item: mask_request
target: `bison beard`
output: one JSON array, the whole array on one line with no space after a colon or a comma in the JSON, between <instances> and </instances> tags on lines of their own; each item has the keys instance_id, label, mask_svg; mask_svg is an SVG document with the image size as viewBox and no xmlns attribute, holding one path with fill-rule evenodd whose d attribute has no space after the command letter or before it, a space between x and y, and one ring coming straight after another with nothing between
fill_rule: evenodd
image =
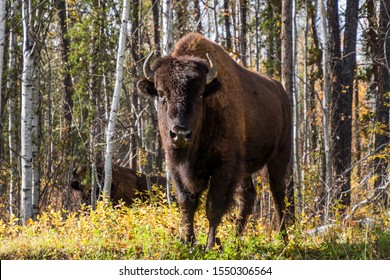
<instances>
[{"instance_id":1,"label":"bison beard","mask_svg":"<svg viewBox=\"0 0 390 280\"><path fill-rule=\"evenodd\" d=\"M269 174L270 186L274 200L281 231L285 231L285 182L289 165L291 146L291 117L289 100L280 83L267 77L243 68L230 58L228 54L218 45L195 33L190 33L178 41L171 55L159 58L151 70L150 63L151 55L146 60L144 66L145 78L138 81L138 90L145 95L158 98L158 123L169 170L173 180L178 202L182 215L182 224L184 231L184 239L189 242L195 242L194 225L194 216L202 192L208 188L206 207L209 229L206 249L211 249L216 243L216 230L223 216L233 202L233 196L238 195L240 199L239 214L237 221L237 234L241 234L254 205L256 192L250 175L266 165Z\"/></svg>"}]
</instances>

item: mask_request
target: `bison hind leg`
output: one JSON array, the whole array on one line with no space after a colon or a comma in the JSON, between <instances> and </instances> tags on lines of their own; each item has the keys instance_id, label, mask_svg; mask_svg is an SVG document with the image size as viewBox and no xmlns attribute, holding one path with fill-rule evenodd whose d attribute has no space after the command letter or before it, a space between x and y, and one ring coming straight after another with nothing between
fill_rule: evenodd
<instances>
[{"instance_id":1,"label":"bison hind leg","mask_svg":"<svg viewBox=\"0 0 390 280\"><path fill-rule=\"evenodd\" d=\"M244 230L247 221L249 216L252 212L256 198L256 190L252 180L252 176L249 176L244 179L244 183L240 184L238 191L239 203L239 214L238 218L236 222L236 232L237 236L240 236Z\"/></svg>"},{"instance_id":2,"label":"bison hind leg","mask_svg":"<svg viewBox=\"0 0 390 280\"><path fill-rule=\"evenodd\" d=\"M270 188L274 201L279 223L279 230L284 236L286 228L286 205L285 200L286 196L285 191L286 193L286 175L288 164L288 157L282 158L284 157L276 157L272 159L267 163L268 173L269 171Z\"/></svg>"}]
</instances>

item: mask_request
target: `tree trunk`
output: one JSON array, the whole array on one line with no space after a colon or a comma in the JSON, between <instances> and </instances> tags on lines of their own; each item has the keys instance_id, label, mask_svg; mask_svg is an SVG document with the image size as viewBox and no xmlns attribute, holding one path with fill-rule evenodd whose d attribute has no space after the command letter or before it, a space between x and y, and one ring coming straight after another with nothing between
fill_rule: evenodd
<instances>
[{"instance_id":1,"label":"tree trunk","mask_svg":"<svg viewBox=\"0 0 390 280\"><path fill-rule=\"evenodd\" d=\"M137 81L135 78L133 81L133 88L134 90L131 94L131 107L132 125L130 139L130 154L131 162L130 167L135 170L137 170L138 154L138 149L140 148L139 141L140 131L141 133L138 111L139 113L139 104L140 100L138 94L135 93L137 87L136 85ZM132 25L131 29L132 39L130 45L130 53L132 61L131 72L133 77L136 77L140 74L137 68L137 64L140 59L140 45L139 22L139 14L140 4L139 0L132 0L132 4L131 19Z\"/></svg>"},{"instance_id":2,"label":"tree trunk","mask_svg":"<svg viewBox=\"0 0 390 280\"><path fill-rule=\"evenodd\" d=\"M342 174L342 166L340 161L341 153L341 144L339 125L340 118L339 111L343 109L339 105L340 95L342 91L341 82L342 65L341 60L341 44L339 20L338 5L338 0L328 0L328 4L327 6L328 10L327 14L328 20L328 26L329 34L328 38L329 42L329 61L331 73L330 93L331 97L331 115L332 117L331 122L332 144L332 153L333 159L332 163L333 175L335 179L333 187L331 185L332 191L331 196L334 197L334 191L339 189L344 184Z\"/></svg>"},{"instance_id":3,"label":"tree trunk","mask_svg":"<svg viewBox=\"0 0 390 280\"><path fill-rule=\"evenodd\" d=\"M161 56L161 50L160 31L161 33L160 26L160 20L159 16L160 2L159 0L153 0L152 3L153 22L154 32L154 43L156 52L156 56L159 57Z\"/></svg>"},{"instance_id":4,"label":"tree trunk","mask_svg":"<svg viewBox=\"0 0 390 280\"><path fill-rule=\"evenodd\" d=\"M344 36L344 43L341 76L341 92L338 93L334 92L335 96L335 100L333 117L334 121L334 148L335 164L334 168L336 175L341 180L341 187L338 191L337 197L343 206L350 206L351 200L351 168L352 122L352 106L354 82L356 65L356 41L358 18L359 1L353 0L348 0L346 10L346 22Z\"/></svg>"},{"instance_id":5,"label":"tree trunk","mask_svg":"<svg viewBox=\"0 0 390 280\"><path fill-rule=\"evenodd\" d=\"M377 89L375 111L375 149L378 150L378 155L374 161L374 171L377 176L375 183L375 188L384 187L386 179L389 175L389 164L388 159L384 158L386 151L386 144L388 147L390 134L389 127L390 93L390 35L389 31L390 19L390 1L380 1L380 6L378 38L378 52L376 55L376 60L374 63L378 64L377 69ZM380 203L383 207L388 207L388 192L384 191L379 199Z\"/></svg>"},{"instance_id":6,"label":"tree trunk","mask_svg":"<svg viewBox=\"0 0 390 280\"><path fill-rule=\"evenodd\" d=\"M164 7L165 7L164 12L165 10L165 25L163 34L165 34L163 53L165 55L170 53L173 47L174 41L174 32L173 11L173 1L175 0L163 0L165 4Z\"/></svg>"},{"instance_id":7,"label":"tree trunk","mask_svg":"<svg viewBox=\"0 0 390 280\"><path fill-rule=\"evenodd\" d=\"M3 74L4 62L5 38L6 32L5 28L6 18L6 2L5 0L1 0L0 3L0 160L2 160L4 156L4 146L3 125L3 89L2 78Z\"/></svg>"},{"instance_id":8,"label":"tree trunk","mask_svg":"<svg viewBox=\"0 0 390 280\"><path fill-rule=\"evenodd\" d=\"M292 1L282 1L282 15L281 38L281 61L282 65L281 80L282 84L290 98L293 108L293 115L296 116L296 112L298 104L294 95L293 84L293 44L292 40L293 36L292 15ZM288 198L290 204L289 211L293 216L295 211L294 202L294 188L292 183L288 185L289 190L287 190ZM292 158L291 157L289 168L296 167L297 153L296 137L294 137L293 141ZM292 136L297 136L297 132L298 126L296 122L296 118L294 117L294 121L293 127L294 132ZM288 179L292 180L293 178Z\"/></svg>"},{"instance_id":9,"label":"tree trunk","mask_svg":"<svg viewBox=\"0 0 390 280\"><path fill-rule=\"evenodd\" d=\"M331 122L330 105L330 71L329 56L328 25L324 0L320 0L322 31L323 56L322 60L323 72L323 97L322 104L323 116L322 120L323 132L323 165L322 163L323 178L322 195L320 207L322 211L322 216L324 223L327 223L329 218L330 200L331 196L330 192L333 184L332 169L332 161L331 136L330 131L331 127L330 120Z\"/></svg>"},{"instance_id":10,"label":"tree trunk","mask_svg":"<svg viewBox=\"0 0 390 280\"><path fill-rule=\"evenodd\" d=\"M122 22L119 37L118 50L116 66L116 72L115 85L108 125L106 136L106 144L107 142L106 150L104 172L105 172L104 181L104 186L103 190L106 195L108 200L111 194L112 172L112 163L113 147L113 143L116 121L118 107L123 81L123 68L125 49L126 45L127 23L128 23L130 0L124 0L123 5Z\"/></svg>"},{"instance_id":11,"label":"tree trunk","mask_svg":"<svg viewBox=\"0 0 390 280\"><path fill-rule=\"evenodd\" d=\"M103 12L104 10L105 1L97 0L93 0L93 8L96 15L93 19L90 27L92 34L90 38L89 49L90 60L89 65L89 79L88 84L91 106L92 110L90 118L89 139L89 162L91 166L91 180L92 178L91 187L92 187L91 194L91 204L94 209L95 206L96 194L101 192L100 185L95 172L97 163L99 166L104 160L103 149L99 149L99 143L104 143L104 123L105 109L103 105L102 82L101 78L103 74L101 66L103 62L102 60L96 60L97 57L101 56L105 21Z\"/></svg>"},{"instance_id":12,"label":"tree trunk","mask_svg":"<svg viewBox=\"0 0 390 280\"><path fill-rule=\"evenodd\" d=\"M15 130L16 125L15 118L15 110L16 106L15 104L16 94L10 94L8 101L8 127L9 133L8 137L9 153L10 168L9 195L9 213L11 218L15 214L14 209L16 202L14 194L17 186L17 156L16 151L18 150ZM8 70L6 90L10 92L15 79L14 75L15 69L15 57L14 53L15 43L15 32L11 28L9 32L8 59ZM13 19L14 17L14 7L11 7L10 12L10 18Z\"/></svg>"},{"instance_id":13,"label":"tree trunk","mask_svg":"<svg viewBox=\"0 0 390 280\"><path fill-rule=\"evenodd\" d=\"M256 67L256 71L260 71L260 61L261 55L260 36L260 26L259 28L260 22L259 16L260 4L261 0L256 0L255 3L255 40L256 58L256 64L255 62Z\"/></svg>"},{"instance_id":14,"label":"tree trunk","mask_svg":"<svg viewBox=\"0 0 390 280\"><path fill-rule=\"evenodd\" d=\"M39 72L36 66L34 69L33 78L34 85L32 89L32 103L31 110L32 108L31 125L32 153L32 209L33 219L35 220L39 213L39 209L40 187L41 183L40 176L40 167L39 158L41 142L41 131L40 108L40 103L41 99L39 89Z\"/></svg>"},{"instance_id":15,"label":"tree trunk","mask_svg":"<svg viewBox=\"0 0 390 280\"><path fill-rule=\"evenodd\" d=\"M35 45L32 38L32 23L30 19L31 13L30 9L31 5L30 0L24 0L22 3L23 38L23 68L21 84L21 160L22 175L21 190L21 206L22 224L26 225L27 221L33 217L32 202L33 204L32 191L33 186L32 177L32 134L31 130L32 124L32 104L33 92L35 85L34 81L35 61Z\"/></svg>"},{"instance_id":16,"label":"tree trunk","mask_svg":"<svg viewBox=\"0 0 390 280\"><path fill-rule=\"evenodd\" d=\"M309 91L310 89L310 110L311 108L310 117L310 132L311 130L310 139L311 147L312 151L318 151L319 142L319 129L317 123L317 114L316 105L317 95L315 85L317 80L321 77L321 66L322 50L320 49L317 28L317 7L318 1L316 0L314 5L309 3L309 10L308 8L309 18L309 25L312 41L312 45L310 49L309 55L310 65L308 78L310 82Z\"/></svg>"},{"instance_id":17,"label":"tree trunk","mask_svg":"<svg viewBox=\"0 0 390 280\"><path fill-rule=\"evenodd\" d=\"M64 148L63 150L65 155L69 154L70 150L69 144L70 140L72 119L72 111L73 105L72 96L74 92L72 78L70 72L69 66L69 62L70 42L68 34L66 3L66 0L56 0L55 4L56 6L60 30L59 42L62 60L62 82L63 86L61 102L62 102L62 110L63 122L62 139L64 144Z\"/></svg>"},{"instance_id":18,"label":"tree trunk","mask_svg":"<svg viewBox=\"0 0 390 280\"><path fill-rule=\"evenodd\" d=\"M240 51L242 64L245 68L247 65L247 58L248 60L247 53L247 1L245 0L240 0L240 13L241 17L240 30Z\"/></svg>"},{"instance_id":19,"label":"tree trunk","mask_svg":"<svg viewBox=\"0 0 390 280\"><path fill-rule=\"evenodd\" d=\"M232 43L231 24L231 15L232 13L230 8L229 7L229 0L224 0L224 19L225 29L226 37L225 35L226 41L226 47L227 51L232 51Z\"/></svg>"}]
</instances>

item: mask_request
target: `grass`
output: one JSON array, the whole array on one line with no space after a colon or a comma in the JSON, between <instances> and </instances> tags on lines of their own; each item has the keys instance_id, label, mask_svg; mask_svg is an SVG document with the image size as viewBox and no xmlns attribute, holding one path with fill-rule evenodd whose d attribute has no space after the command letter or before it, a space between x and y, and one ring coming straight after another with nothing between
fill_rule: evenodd
<instances>
[{"instance_id":1,"label":"grass","mask_svg":"<svg viewBox=\"0 0 390 280\"><path fill-rule=\"evenodd\" d=\"M378 225L370 228L357 225L339 226L320 236L311 236L305 233L311 227L308 218L297 226L289 228L289 241L286 245L270 227L257 221L251 221L242 237L234 237L234 222L232 218L225 218L219 229L218 235L222 242L222 248L217 248L206 252L204 249L207 237L207 222L204 209L200 209L196 216L196 234L198 241L193 247L179 241L180 229L180 214L176 206L169 206L157 203L147 204L138 203L130 208L123 206L111 207L99 202L95 211L87 207L75 213L48 211L42 213L36 221L32 221L24 227L18 225L17 219L9 222L0 221L0 259L114 259L140 259L155 260L192 259L196 260L217 259L270 259L274 260L297 259L345 259L349 260L360 259L390 259L390 242L389 217L383 217Z\"/></svg>"}]
</instances>

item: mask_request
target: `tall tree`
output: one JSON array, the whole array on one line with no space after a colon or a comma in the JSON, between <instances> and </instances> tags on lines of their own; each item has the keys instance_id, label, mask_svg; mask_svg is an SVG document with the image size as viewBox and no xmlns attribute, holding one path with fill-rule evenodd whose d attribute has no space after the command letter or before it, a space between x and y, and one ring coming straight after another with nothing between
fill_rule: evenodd
<instances>
[{"instance_id":1,"label":"tall tree","mask_svg":"<svg viewBox=\"0 0 390 280\"><path fill-rule=\"evenodd\" d=\"M354 82L356 65L356 42L358 19L359 0L348 0L346 9L343 54L341 62L341 91L337 92L333 92L334 96L333 128L334 150L334 170L338 178L341 178L341 186L338 192L338 198L344 206L349 206L351 201L351 156L352 134L352 106Z\"/></svg>"},{"instance_id":2,"label":"tall tree","mask_svg":"<svg viewBox=\"0 0 390 280\"><path fill-rule=\"evenodd\" d=\"M17 127L15 114L16 110L16 94L10 94L8 100L8 132L9 130L8 138L9 158L10 168L9 191L9 214L11 218L15 213L14 209L16 204L15 192L17 188L18 177L17 174L17 152L18 148L17 146L16 127ZM16 92L13 90L13 86L15 78L15 61L16 63L15 55L16 35L14 30L10 29L8 39L8 68L7 83L6 88L7 92ZM10 19L14 21L15 9L11 3L10 12Z\"/></svg>"},{"instance_id":3,"label":"tall tree","mask_svg":"<svg viewBox=\"0 0 390 280\"><path fill-rule=\"evenodd\" d=\"M98 176L96 166L104 161L104 156L103 149L99 149L99 143L104 143L104 135L105 111L102 87L102 83L104 74L103 71L105 62L102 56L102 52L104 48L105 41L104 30L106 23L106 1L100 0L92 0L92 20L90 27L89 56L89 83L88 87L90 96L92 110L91 115L92 121L90 122L89 137L89 154L90 158L92 183L91 202L94 207L98 191L102 191L102 186Z\"/></svg>"},{"instance_id":4,"label":"tall tree","mask_svg":"<svg viewBox=\"0 0 390 280\"><path fill-rule=\"evenodd\" d=\"M293 66L293 44L292 40L293 36L293 22L292 14L293 10L292 1L282 1L282 14L281 37L281 62L282 66L281 77L281 82L290 98L291 101L298 101L294 98L293 81L293 75L294 71ZM290 205L289 210L292 215L294 214L294 191L291 183L287 192ZM298 151L297 146L299 145L295 145L292 152L291 165L294 161L294 167L296 167L299 161ZM295 115L297 109L298 111L298 102L294 102L293 106L294 108L294 117ZM297 136L298 123L297 125L295 122L294 126L294 131L293 135ZM297 141L293 142L297 144ZM290 164L290 168L292 167Z\"/></svg>"},{"instance_id":5,"label":"tall tree","mask_svg":"<svg viewBox=\"0 0 390 280\"><path fill-rule=\"evenodd\" d=\"M322 217L324 222L328 222L329 214L328 212L330 207L331 196L330 192L333 184L332 165L331 132L330 134L331 126L331 115L330 111L331 107L330 83L331 75L329 59L330 53L330 43L328 39L328 23L326 13L325 0L319 0L320 3L322 34L322 41L323 47L322 56L323 78L323 88L322 111L323 140L323 148L322 181L323 181L320 207L323 213Z\"/></svg>"},{"instance_id":6,"label":"tall tree","mask_svg":"<svg viewBox=\"0 0 390 280\"><path fill-rule=\"evenodd\" d=\"M248 9L246 0L240 0L240 14L241 18L240 27L240 51L242 64L245 68L247 65L247 58L248 60L247 53L247 11Z\"/></svg>"},{"instance_id":7,"label":"tall tree","mask_svg":"<svg viewBox=\"0 0 390 280\"><path fill-rule=\"evenodd\" d=\"M265 2L265 7L261 16L262 20L262 29L263 35L267 36L266 45L267 58L264 62L266 68L266 72L268 76L274 77L279 76L281 71L280 63L281 59L281 44L280 40L276 40L279 36L280 29L281 1L269 0Z\"/></svg>"},{"instance_id":8,"label":"tall tree","mask_svg":"<svg viewBox=\"0 0 390 280\"><path fill-rule=\"evenodd\" d=\"M339 18L339 10L338 0L327 0L327 6L328 31L329 45L329 66L331 78L330 88L331 104L331 128L332 142L331 146L332 154L332 171L335 173L330 176L336 175L336 180L332 180L335 185L330 186L331 193L329 193L332 199L334 195L334 186L341 187L344 179L340 173L340 145L338 143L342 140L337 138L341 132L338 127L340 115L336 114L339 109L339 103L341 92L342 92L341 81L342 68L340 27Z\"/></svg>"},{"instance_id":9,"label":"tall tree","mask_svg":"<svg viewBox=\"0 0 390 280\"><path fill-rule=\"evenodd\" d=\"M160 32L161 34L160 21L159 13L160 5L160 1L158 0L153 0L152 3L153 22L154 36L154 43L157 57L160 57L161 55L161 45Z\"/></svg>"},{"instance_id":10,"label":"tall tree","mask_svg":"<svg viewBox=\"0 0 390 280\"><path fill-rule=\"evenodd\" d=\"M140 18L139 20L140 0L132 0L131 13L131 36L132 38L130 42L130 54L132 62L131 71L133 77L137 77L139 74L138 67L138 63L140 60L140 41L141 39L139 26ZM133 91L135 91L131 93L131 106L132 120L130 140L130 149L131 161L130 166L135 170L137 169L138 151L140 140L140 122L138 121L140 100L136 92L136 78L133 81Z\"/></svg>"},{"instance_id":11,"label":"tall tree","mask_svg":"<svg viewBox=\"0 0 390 280\"><path fill-rule=\"evenodd\" d=\"M118 49L116 65L116 70L115 85L113 97L111 107L108 126L106 134L106 149L104 171L105 174L104 179L104 186L103 190L109 199L111 193L112 173L112 166L113 144L115 128L117 116L118 107L123 81L123 69L124 57L125 53L127 28L129 14L130 4L130 0L123 0L123 6L122 19L119 37Z\"/></svg>"},{"instance_id":12,"label":"tall tree","mask_svg":"<svg viewBox=\"0 0 390 280\"><path fill-rule=\"evenodd\" d=\"M321 68L322 52L319 45L320 45L319 38L317 30L318 28L316 23L318 15L317 16L318 2L319 1L315 0L314 3L312 1L308 1L308 5L307 9L308 15L308 20L309 30L311 42L308 51L308 76L310 96L310 133L310 146L314 152L316 151L318 146L319 134L317 123L316 96L316 88L315 86L322 74Z\"/></svg>"},{"instance_id":13,"label":"tall tree","mask_svg":"<svg viewBox=\"0 0 390 280\"><path fill-rule=\"evenodd\" d=\"M225 34L226 44L226 48L228 51L232 51L232 43L231 24L231 9L229 6L230 1L228 0L224 0L224 20L225 30L226 36Z\"/></svg>"},{"instance_id":14,"label":"tall tree","mask_svg":"<svg viewBox=\"0 0 390 280\"><path fill-rule=\"evenodd\" d=\"M64 148L63 150L67 155L69 152L69 148L70 136L72 120L72 111L73 103L72 96L74 92L73 84L71 75L69 67L69 63L70 41L68 33L68 22L69 22L67 14L66 4L66 0L56 0L55 5L57 12L60 33L59 40L62 63L62 83L63 87L62 94L62 104L63 126L63 132L62 136L64 144Z\"/></svg>"},{"instance_id":15,"label":"tall tree","mask_svg":"<svg viewBox=\"0 0 390 280\"><path fill-rule=\"evenodd\" d=\"M164 38L164 45L163 54L169 54L171 51L173 47L174 41L174 16L173 18L174 9L173 4L174 0L163 0L164 6L163 4L164 16L164 26L163 30Z\"/></svg>"},{"instance_id":16,"label":"tall tree","mask_svg":"<svg viewBox=\"0 0 390 280\"><path fill-rule=\"evenodd\" d=\"M376 190L385 187L386 177L389 176L389 159L385 156L388 149L390 131L389 131L390 77L390 36L389 32L390 18L390 5L389 1L382 1L368 0L366 6L367 6L368 18L370 25L368 34L372 56L375 87L376 92L375 113L374 119L375 123L375 149L378 154L374 161L374 172L376 175L375 186ZM384 189L380 198L381 205L388 208L388 194ZM377 14L375 7L379 7L379 14Z\"/></svg>"},{"instance_id":17,"label":"tall tree","mask_svg":"<svg viewBox=\"0 0 390 280\"><path fill-rule=\"evenodd\" d=\"M330 95L331 93L331 112L332 120L331 124L332 140L331 154L333 158L332 167L335 178L335 186L330 185L330 188L337 187L336 197L345 207L350 205L351 150L352 136L352 108L353 84L356 60L356 40L358 16L358 1L353 0L347 2L346 26L344 36L344 46L343 57L341 50L341 35L339 15L339 7L338 0L328 0L327 8L329 55L329 68L331 72Z\"/></svg>"},{"instance_id":18,"label":"tall tree","mask_svg":"<svg viewBox=\"0 0 390 280\"><path fill-rule=\"evenodd\" d=\"M25 225L29 219L33 217L33 210L32 206L33 202L32 191L33 186L32 175L32 110L32 101L34 88L36 84L34 80L34 74L36 67L36 45L32 37L33 27L32 15L31 13L32 5L31 0L23 0L22 3L23 39L23 66L21 92L21 167L22 171L21 196L21 206L22 224Z\"/></svg>"},{"instance_id":19,"label":"tall tree","mask_svg":"<svg viewBox=\"0 0 390 280\"><path fill-rule=\"evenodd\" d=\"M62 137L62 149L61 147L62 154L61 158L65 158L65 162L69 162L68 167L69 165L66 181L70 182L70 177L74 166L71 164L73 155L71 139L72 129L72 115L73 101L72 97L74 93L74 89L69 61L70 49L70 37L68 31L68 27L69 19L65 0L55 0L54 4L57 12L58 22L60 32L58 37L61 56L62 72L61 74L62 78L61 102L62 108L62 120L63 126L61 135Z\"/></svg>"},{"instance_id":20,"label":"tall tree","mask_svg":"<svg viewBox=\"0 0 390 280\"><path fill-rule=\"evenodd\" d=\"M5 0L1 0L0 3L0 160L4 159L3 158L4 149L3 132L3 119L2 121L3 115L3 85L2 80L4 64L5 37L6 33L5 31L6 15L6 2Z\"/></svg>"}]
</instances>

